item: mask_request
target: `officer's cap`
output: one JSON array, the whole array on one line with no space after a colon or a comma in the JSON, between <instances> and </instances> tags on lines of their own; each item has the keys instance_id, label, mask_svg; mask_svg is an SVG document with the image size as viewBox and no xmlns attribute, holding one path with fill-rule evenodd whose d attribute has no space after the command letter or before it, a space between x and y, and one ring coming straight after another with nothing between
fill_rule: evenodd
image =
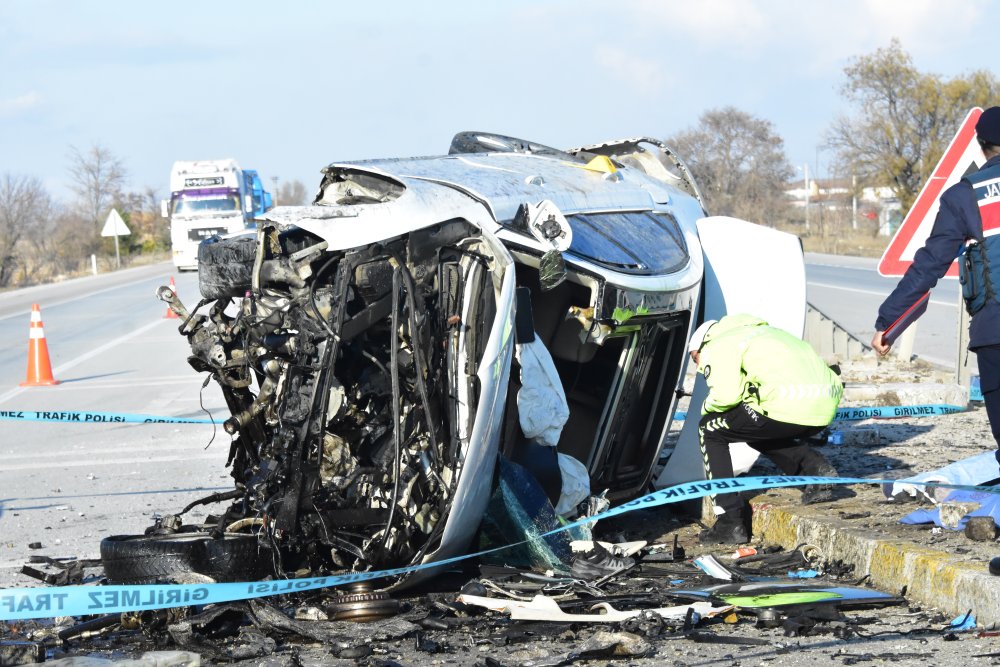
<instances>
[{"instance_id":1,"label":"officer's cap","mask_svg":"<svg viewBox=\"0 0 1000 667\"><path fill-rule=\"evenodd\" d=\"M699 351L704 341L705 336L710 328L718 321L709 319L702 324L693 332L689 341L688 348L689 352Z\"/></svg>"},{"instance_id":2,"label":"officer's cap","mask_svg":"<svg viewBox=\"0 0 1000 667\"><path fill-rule=\"evenodd\" d=\"M982 113L976 124L976 131L978 139L985 142L996 145L1000 145L1000 107L995 106L987 109Z\"/></svg>"}]
</instances>

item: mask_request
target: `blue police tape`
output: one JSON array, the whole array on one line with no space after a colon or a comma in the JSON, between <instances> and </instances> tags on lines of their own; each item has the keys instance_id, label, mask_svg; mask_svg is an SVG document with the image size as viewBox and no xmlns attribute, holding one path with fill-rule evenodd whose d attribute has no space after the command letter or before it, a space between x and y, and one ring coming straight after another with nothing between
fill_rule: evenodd
<instances>
[{"instance_id":1,"label":"blue police tape","mask_svg":"<svg viewBox=\"0 0 1000 667\"><path fill-rule=\"evenodd\" d=\"M967 410L960 406L945 404L923 404L919 405L893 406L860 407L847 407L838 409L832 421L858 421L875 418L891 418L914 417L954 414ZM682 421L686 419L688 413L684 411L677 411L674 416L675 420Z\"/></svg>"},{"instance_id":2,"label":"blue police tape","mask_svg":"<svg viewBox=\"0 0 1000 667\"><path fill-rule=\"evenodd\" d=\"M862 407L847 407L838 409L833 421L856 421L874 418L889 418L916 417L943 415L965 412L966 408L960 406L945 404L925 404L921 405Z\"/></svg>"},{"instance_id":3,"label":"blue police tape","mask_svg":"<svg viewBox=\"0 0 1000 667\"><path fill-rule=\"evenodd\" d=\"M97 423L175 423L208 424L214 423L211 419L201 419L138 414L79 411L45 411L23 410L0 410L0 420L56 422Z\"/></svg>"},{"instance_id":4,"label":"blue police tape","mask_svg":"<svg viewBox=\"0 0 1000 667\"><path fill-rule=\"evenodd\" d=\"M205 419L137 414L104 412L74 411L0 410L0 420L54 422L99 423L169 423L210 424L214 422L210 419ZM921 405L864 407L848 407L838 409L833 421L857 421L874 418L889 418L912 417L952 414L965 411L961 406L942 404L926 404ZM676 411L673 420L682 421L687 417L687 411Z\"/></svg>"},{"instance_id":5,"label":"blue police tape","mask_svg":"<svg viewBox=\"0 0 1000 667\"><path fill-rule=\"evenodd\" d=\"M43 588L16 588L0 589L0 621L71 616L97 615L219 603L307 591L400 575L432 568L439 568L465 560L504 550L528 542L523 542L445 559L428 564L419 564L385 570L307 578L257 582L168 585L67 586ZM544 537L577 527L642 509L723 493L739 491L756 491L818 483L843 484L884 484L893 481L859 478L789 476L716 479L679 484L659 490L599 514L564 525L540 536ZM999 488L943 484L926 484L932 486L994 492L1000 492Z\"/></svg>"}]
</instances>

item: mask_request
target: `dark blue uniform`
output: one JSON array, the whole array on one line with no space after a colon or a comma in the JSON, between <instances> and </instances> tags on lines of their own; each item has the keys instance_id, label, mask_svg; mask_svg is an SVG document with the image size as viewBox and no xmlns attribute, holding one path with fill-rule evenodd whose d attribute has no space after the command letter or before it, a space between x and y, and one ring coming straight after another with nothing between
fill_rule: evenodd
<instances>
[{"instance_id":1,"label":"dark blue uniform","mask_svg":"<svg viewBox=\"0 0 1000 667\"><path fill-rule=\"evenodd\" d=\"M983 238L982 221L979 206L971 184L963 180L947 189L940 198L940 207L930 235L921 249L916 252L913 263L880 308L875 325L877 331L883 331L923 294L933 287L946 272L968 240ZM991 298L982 309L971 318L969 334L969 349L977 353L981 387L994 438L1000 448L1000 303ZM984 165L983 170L1000 165L1000 156L994 156Z\"/></svg>"}]
</instances>

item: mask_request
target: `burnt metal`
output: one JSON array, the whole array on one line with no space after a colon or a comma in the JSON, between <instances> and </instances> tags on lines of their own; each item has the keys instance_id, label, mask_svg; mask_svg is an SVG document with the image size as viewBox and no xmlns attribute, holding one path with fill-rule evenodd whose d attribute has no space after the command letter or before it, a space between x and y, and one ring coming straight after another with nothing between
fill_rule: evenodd
<instances>
[{"instance_id":1,"label":"burnt metal","mask_svg":"<svg viewBox=\"0 0 1000 667\"><path fill-rule=\"evenodd\" d=\"M274 574L313 573L396 566L420 560L428 550L438 545L457 485L463 459L459 444L458 406L454 401L459 363L475 363L488 341L478 322L459 329L465 299L478 299L480 308L494 297L487 261L464 247L480 232L464 221L457 220L362 248L332 252L305 231L281 232L274 226L259 227L253 265L239 286L249 288L233 309L229 291L212 292L221 296L207 311L187 310L170 288L159 293L185 321L180 332L190 340L190 366L213 377L220 386L231 414L222 426L233 438L228 463L237 489L211 496L202 502L234 501L216 521L212 534L221 534L227 526L251 520L262 527L261 540L271 548ZM238 257L240 266L229 267L243 277L249 260L245 236L230 250L226 238L215 241L208 263ZM391 613L389 602L364 597L345 601L362 605L351 614ZM461 407L474 415L476 394L474 368L462 368L470 403ZM453 341L462 330L468 359L459 357ZM209 266L209 273L223 280L228 268Z\"/></svg>"},{"instance_id":2,"label":"burnt metal","mask_svg":"<svg viewBox=\"0 0 1000 667\"><path fill-rule=\"evenodd\" d=\"M400 606L398 600L392 598L383 591L374 591L366 581L350 586L348 593L340 596L333 601L326 604L325 609L332 620L339 620L359 622L369 622L394 616L399 613Z\"/></svg>"}]
</instances>

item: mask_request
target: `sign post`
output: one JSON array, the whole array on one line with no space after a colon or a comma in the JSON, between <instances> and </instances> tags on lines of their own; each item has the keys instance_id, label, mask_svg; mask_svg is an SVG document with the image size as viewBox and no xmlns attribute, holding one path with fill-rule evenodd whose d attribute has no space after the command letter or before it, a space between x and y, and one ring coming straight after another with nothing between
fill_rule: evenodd
<instances>
[{"instance_id":1,"label":"sign post","mask_svg":"<svg viewBox=\"0 0 1000 667\"><path fill-rule=\"evenodd\" d=\"M924 244L931 232L939 207L940 196L947 188L956 183L964 176L981 168L986 159L976 140L975 126L983 110L976 107L971 109L929 178L921 190L906 217L887 247L877 268L881 276L894 277L902 276L912 263L915 254ZM959 298L958 337L959 345L956 367L956 381L968 388L971 373L967 365L968 324L969 319L965 312L964 302ZM958 257L944 276L953 278L958 276Z\"/></svg>"},{"instance_id":2,"label":"sign post","mask_svg":"<svg viewBox=\"0 0 1000 667\"><path fill-rule=\"evenodd\" d=\"M114 236L116 256L116 267L120 269L120 254L118 237L130 235L130 231L116 209L112 208L109 214L101 233L102 237Z\"/></svg>"}]
</instances>

